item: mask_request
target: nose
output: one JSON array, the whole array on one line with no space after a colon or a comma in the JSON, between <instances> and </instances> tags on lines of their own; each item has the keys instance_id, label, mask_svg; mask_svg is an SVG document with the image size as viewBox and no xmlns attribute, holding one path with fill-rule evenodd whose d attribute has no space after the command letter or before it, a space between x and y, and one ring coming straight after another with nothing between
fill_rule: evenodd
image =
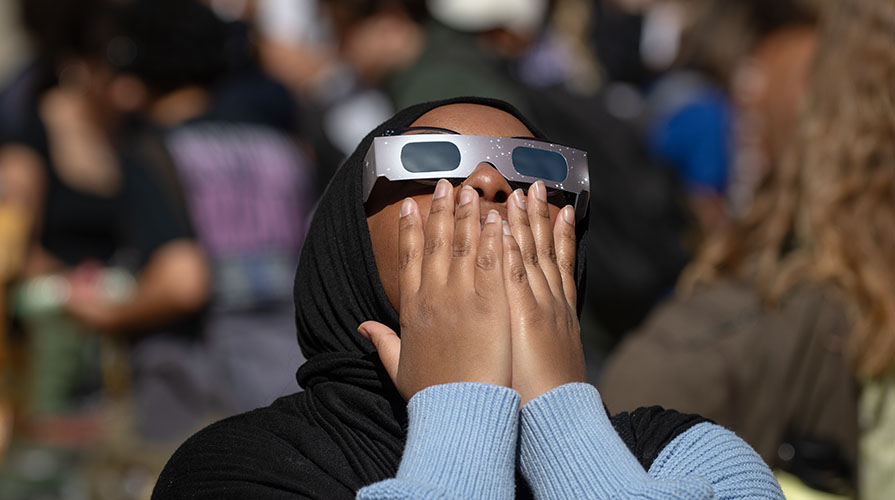
<instances>
[{"instance_id":1,"label":"nose","mask_svg":"<svg viewBox=\"0 0 895 500\"><path fill-rule=\"evenodd\" d=\"M472 174L465 179L457 189L461 189L464 186L468 185L475 189L483 201L488 201L496 203L505 203L512 191L512 189L507 181L494 166L486 162L482 162L477 167Z\"/></svg>"}]
</instances>

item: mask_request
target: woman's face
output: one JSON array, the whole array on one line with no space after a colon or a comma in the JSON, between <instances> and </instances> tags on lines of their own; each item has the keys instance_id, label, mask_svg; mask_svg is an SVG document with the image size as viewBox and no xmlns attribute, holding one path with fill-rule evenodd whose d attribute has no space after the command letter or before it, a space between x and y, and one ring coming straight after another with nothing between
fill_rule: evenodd
<instances>
[{"instance_id":1,"label":"woman's face","mask_svg":"<svg viewBox=\"0 0 895 500\"><path fill-rule=\"evenodd\" d=\"M377 204L378 210L368 215L367 220L375 259L382 284L389 300L396 311L400 312L398 281L398 221L401 203L405 197L411 197L418 203L424 224L427 220L434 185L423 192L415 190L411 193L373 193L373 197L386 200ZM443 106L429 111L413 122L411 126L439 127L452 130L465 135L504 137L533 137L532 132L521 122L509 113L483 105L462 103ZM455 200L459 200L459 189L468 184L479 193L482 219L493 208L506 218L506 203L512 189L504 177L490 164L483 161L471 175L455 188ZM561 207L550 205L550 220L555 220Z\"/></svg>"}]
</instances>

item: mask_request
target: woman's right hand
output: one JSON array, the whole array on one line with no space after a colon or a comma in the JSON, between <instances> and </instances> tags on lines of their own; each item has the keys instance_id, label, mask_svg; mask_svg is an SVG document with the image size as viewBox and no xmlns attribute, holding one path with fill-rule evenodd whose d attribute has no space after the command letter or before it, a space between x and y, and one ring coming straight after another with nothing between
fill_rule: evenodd
<instances>
[{"instance_id":1,"label":"woman's right hand","mask_svg":"<svg viewBox=\"0 0 895 500\"><path fill-rule=\"evenodd\" d=\"M400 213L398 242L401 337L382 323L368 321L359 325L359 332L373 343L385 368L402 396L409 400L416 392L433 385L455 382L481 382L510 387L512 375L510 320L503 275L503 234L500 214L490 211L482 227L478 194L470 187L461 188L459 204L455 210L453 189L449 182L441 179L436 188L425 229L417 202L410 198L404 200Z\"/></svg>"}]
</instances>

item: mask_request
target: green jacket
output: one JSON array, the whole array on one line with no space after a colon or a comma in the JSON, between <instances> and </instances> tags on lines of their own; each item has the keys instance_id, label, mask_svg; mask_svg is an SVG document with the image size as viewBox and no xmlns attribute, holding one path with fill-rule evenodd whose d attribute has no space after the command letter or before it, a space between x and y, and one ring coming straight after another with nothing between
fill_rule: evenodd
<instances>
[{"instance_id":1,"label":"green jacket","mask_svg":"<svg viewBox=\"0 0 895 500\"><path fill-rule=\"evenodd\" d=\"M639 330L629 335L609 359L599 388L610 410L616 413L651 404L702 415L732 430L750 444L772 466L787 467L796 443L809 440L836 447L844 469L853 471L857 460L858 427L857 422L858 385L845 350L850 327L846 312L831 288L804 286L792 290L776 307L764 305L751 285L728 281L704 287L685 297L674 298L657 309ZM853 474L846 471L840 479L853 485Z\"/></svg>"}]
</instances>

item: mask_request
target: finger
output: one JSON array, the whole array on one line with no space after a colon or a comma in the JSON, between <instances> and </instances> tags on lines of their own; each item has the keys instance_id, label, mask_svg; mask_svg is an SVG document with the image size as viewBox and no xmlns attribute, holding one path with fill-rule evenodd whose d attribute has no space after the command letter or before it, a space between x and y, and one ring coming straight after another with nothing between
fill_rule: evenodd
<instances>
[{"instance_id":1,"label":"finger","mask_svg":"<svg viewBox=\"0 0 895 500\"><path fill-rule=\"evenodd\" d=\"M481 231L481 218L478 193L470 186L465 186L460 190L459 201L455 215L455 223L453 237L451 270L449 276L450 281L467 281L471 285L474 279L475 260Z\"/></svg>"},{"instance_id":2,"label":"finger","mask_svg":"<svg viewBox=\"0 0 895 500\"><path fill-rule=\"evenodd\" d=\"M530 285L526 266L519 246L512 234L509 223L503 222L503 267L505 288L511 312L519 310L524 311L533 309L536 305L536 299Z\"/></svg>"},{"instance_id":3,"label":"finger","mask_svg":"<svg viewBox=\"0 0 895 500\"><path fill-rule=\"evenodd\" d=\"M485 300L490 301L503 296L503 275L502 256L503 252L502 241L501 219L499 213L495 210L491 210L486 217L485 223L482 229L475 261L475 290L477 295Z\"/></svg>"},{"instance_id":4,"label":"finger","mask_svg":"<svg viewBox=\"0 0 895 500\"><path fill-rule=\"evenodd\" d=\"M561 276L563 292L567 302L573 311L576 307L577 293L575 280L576 254L577 244L575 230L575 214L574 209L571 205L567 205L560 212L554 227L554 241L557 258L557 266Z\"/></svg>"},{"instance_id":5,"label":"finger","mask_svg":"<svg viewBox=\"0 0 895 500\"><path fill-rule=\"evenodd\" d=\"M402 203L399 221L398 242L398 260L399 290L402 300L417 293L420 286L424 238L422 222L417 203L411 198L406 198Z\"/></svg>"},{"instance_id":6,"label":"finger","mask_svg":"<svg viewBox=\"0 0 895 500\"><path fill-rule=\"evenodd\" d=\"M511 196L511 200L507 204L508 216L508 222L521 256L522 261L526 269L528 286L538 293L549 293L549 285L539 265L539 257L530 222L528 211L531 207L529 196L528 200L521 189L517 189Z\"/></svg>"},{"instance_id":7,"label":"finger","mask_svg":"<svg viewBox=\"0 0 895 500\"><path fill-rule=\"evenodd\" d=\"M443 179L438 181L432 200L430 211L424 232L425 240L423 251L422 274L424 280L431 280L435 283L445 283L450 270L451 254L451 246L454 222L453 218L454 212L453 189L451 183Z\"/></svg>"},{"instance_id":8,"label":"finger","mask_svg":"<svg viewBox=\"0 0 895 500\"><path fill-rule=\"evenodd\" d=\"M397 376L400 354L401 340L392 329L381 323L374 321L367 321L358 326L358 332L363 336L372 342L386 371L393 382L397 384Z\"/></svg>"},{"instance_id":9,"label":"finger","mask_svg":"<svg viewBox=\"0 0 895 500\"><path fill-rule=\"evenodd\" d=\"M554 296L562 296L562 285L561 276L557 264L557 256L554 244L553 225L550 219L548 204L546 196L546 189L542 181L536 181L529 189L528 217L538 257L538 264L545 277Z\"/></svg>"}]
</instances>

